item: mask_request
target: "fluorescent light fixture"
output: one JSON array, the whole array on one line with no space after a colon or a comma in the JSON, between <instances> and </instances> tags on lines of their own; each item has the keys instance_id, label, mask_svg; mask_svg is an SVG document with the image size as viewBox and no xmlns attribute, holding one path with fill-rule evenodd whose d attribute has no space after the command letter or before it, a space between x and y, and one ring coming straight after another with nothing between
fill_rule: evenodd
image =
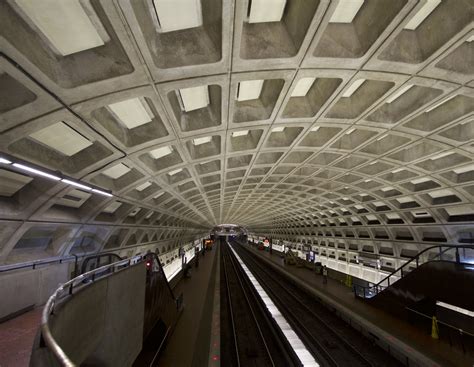
<instances>
[{"instance_id":1,"label":"fluorescent light fixture","mask_svg":"<svg viewBox=\"0 0 474 367\"><path fill-rule=\"evenodd\" d=\"M158 159L168 155L172 153L173 151L173 150L172 146L167 146L159 148L153 150L149 152L149 155L154 159Z\"/></svg>"},{"instance_id":2,"label":"fluorescent light fixture","mask_svg":"<svg viewBox=\"0 0 474 367\"><path fill-rule=\"evenodd\" d=\"M207 137L197 138L193 139L193 144L196 146L204 144L211 142L212 138L213 137L209 136Z\"/></svg>"},{"instance_id":3,"label":"fluorescent light fixture","mask_svg":"<svg viewBox=\"0 0 474 367\"><path fill-rule=\"evenodd\" d=\"M285 128L284 126L280 126L278 127L274 127L272 130L272 132L283 132Z\"/></svg>"},{"instance_id":4,"label":"fluorescent light fixture","mask_svg":"<svg viewBox=\"0 0 474 367\"><path fill-rule=\"evenodd\" d=\"M456 94L453 95L449 97L444 99L433 106L429 108L425 111L427 113L435 109L452 99L458 95Z\"/></svg>"},{"instance_id":5,"label":"fluorescent light fixture","mask_svg":"<svg viewBox=\"0 0 474 367\"><path fill-rule=\"evenodd\" d=\"M131 169L122 163L120 163L103 171L102 173L107 176L113 179L117 179L122 176L131 171Z\"/></svg>"},{"instance_id":6,"label":"fluorescent light fixture","mask_svg":"<svg viewBox=\"0 0 474 367\"><path fill-rule=\"evenodd\" d=\"M454 169L453 170L454 173L458 174L462 174L467 172L474 171L474 164L470 164L470 165L465 166Z\"/></svg>"},{"instance_id":7,"label":"fluorescent light fixture","mask_svg":"<svg viewBox=\"0 0 474 367\"><path fill-rule=\"evenodd\" d=\"M387 136L388 138L388 134L385 134L380 137L376 139L376 141L380 141L386 138Z\"/></svg>"},{"instance_id":8,"label":"fluorescent light fixture","mask_svg":"<svg viewBox=\"0 0 474 367\"><path fill-rule=\"evenodd\" d=\"M312 77L307 77L299 79L296 85L291 94L291 97L302 97L306 96L306 95L313 84L316 78Z\"/></svg>"},{"instance_id":9,"label":"fluorescent light fixture","mask_svg":"<svg viewBox=\"0 0 474 367\"><path fill-rule=\"evenodd\" d=\"M416 30L419 25L428 17L441 2L441 0L427 0L424 4L418 11L410 20L404 27L404 29L411 30Z\"/></svg>"},{"instance_id":10,"label":"fluorescent light fixture","mask_svg":"<svg viewBox=\"0 0 474 367\"><path fill-rule=\"evenodd\" d=\"M61 181L67 184L78 187L79 188L90 191L92 188L88 186L81 184L77 182L66 179L62 179Z\"/></svg>"},{"instance_id":11,"label":"fluorescent light fixture","mask_svg":"<svg viewBox=\"0 0 474 367\"><path fill-rule=\"evenodd\" d=\"M456 312L464 314L471 317L474 317L474 312L460 307L449 304L439 301L437 301L436 304L438 306L446 308Z\"/></svg>"},{"instance_id":12,"label":"fluorescent light fixture","mask_svg":"<svg viewBox=\"0 0 474 367\"><path fill-rule=\"evenodd\" d=\"M329 23L351 23L362 6L365 0L340 0L337 5L335 10L330 19Z\"/></svg>"},{"instance_id":13,"label":"fluorescent light fixture","mask_svg":"<svg viewBox=\"0 0 474 367\"><path fill-rule=\"evenodd\" d=\"M11 164L12 162L4 158L0 157L0 163L3 164Z\"/></svg>"},{"instance_id":14,"label":"fluorescent light fixture","mask_svg":"<svg viewBox=\"0 0 474 367\"><path fill-rule=\"evenodd\" d=\"M154 5L162 33L192 28L199 27L203 24L201 4L201 0L153 0Z\"/></svg>"},{"instance_id":15,"label":"fluorescent light fixture","mask_svg":"<svg viewBox=\"0 0 474 367\"><path fill-rule=\"evenodd\" d=\"M172 176L177 174L183 171L183 170L184 169L181 168L168 172L169 175Z\"/></svg>"},{"instance_id":16,"label":"fluorescent light fixture","mask_svg":"<svg viewBox=\"0 0 474 367\"><path fill-rule=\"evenodd\" d=\"M114 196L113 195L107 192L97 189L92 189L92 192L105 196L110 197Z\"/></svg>"},{"instance_id":17,"label":"fluorescent light fixture","mask_svg":"<svg viewBox=\"0 0 474 367\"><path fill-rule=\"evenodd\" d=\"M315 126L317 127L314 127L309 131L313 132L317 132L320 128L320 126Z\"/></svg>"},{"instance_id":18,"label":"fluorescent light fixture","mask_svg":"<svg viewBox=\"0 0 474 367\"><path fill-rule=\"evenodd\" d=\"M75 130L70 127L63 122L58 122L47 127L28 135L33 139L67 156L72 156L88 147L94 144Z\"/></svg>"},{"instance_id":19,"label":"fluorescent light fixture","mask_svg":"<svg viewBox=\"0 0 474 367\"><path fill-rule=\"evenodd\" d=\"M80 1L48 0L14 0L20 8L52 45L56 52L63 56L69 55L104 45L104 41L101 37L82 5ZM88 9L89 12L94 10Z\"/></svg>"},{"instance_id":20,"label":"fluorescent light fixture","mask_svg":"<svg viewBox=\"0 0 474 367\"><path fill-rule=\"evenodd\" d=\"M353 133L356 129L354 127L352 128L351 128L344 133L347 135L349 135Z\"/></svg>"},{"instance_id":21,"label":"fluorescent light fixture","mask_svg":"<svg viewBox=\"0 0 474 367\"><path fill-rule=\"evenodd\" d=\"M119 102L108 105L108 107L118 119L126 128L131 129L149 123L152 119L139 98L134 98Z\"/></svg>"},{"instance_id":22,"label":"fluorescent light fixture","mask_svg":"<svg viewBox=\"0 0 474 367\"><path fill-rule=\"evenodd\" d=\"M252 0L250 9L249 14L248 22L251 23L278 22L281 21L286 3L286 0Z\"/></svg>"},{"instance_id":23,"label":"fluorescent light fixture","mask_svg":"<svg viewBox=\"0 0 474 367\"><path fill-rule=\"evenodd\" d=\"M244 136L248 135L249 131L250 130L241 130L243 131L238 131L232 132L232 137L237 137Z\"/></svg>"},{"instance_id":24,"label":"fluorescent light fixture","mask_svg":"<svg viewBox=\"0 0 474 367\"><path fill-rule=\"evenodd\" d=\"M386 103L391 103L397 99L402 95L405 93L415 85L411 84L408 84L400 89L386 100Z\"/></svg>"},{"instance_id":25,"label":"fluorescent light fixture","mask_svg":"<svg viewBox=\"0 0 474 367\"><path fill-rule=\"evenodd\" d=\"M261 91L265 80L249 80L247 81L243 81L239 83L238 87L237 100L240 101L245 101L258 99L260 97Z\"/></svg>"},{"instance_id":26,"label":"fluorescent light fixture","mask_svg":"<svg viewBox=\"0 0 474 367\"><path fill-rule=\"evenodd\" d=\"M351 84L349 88L348 87L342 95L342 97L346 97L347 98L351 97L354 92L365 82L365 79L358 79Z\"/></svg>"},{"instance_id":27,"label":"fluorescent light fixture","mask_svg":"<svg viewBox=\"0 0 474 367\"><path fill-rule=\"evenodd\" d=\"M430 160L437 160L453 154L455 153L452 151L446 151L448 152L444 152L430 158Z\"/></svg>"},{"instance_id":28,"label":"fluorescent light fixture","mask_svg":"<svg viewBox=\"0 0 474 367\"><path fill-rule=\"evenodd\" d=\"M21 164L15 163L13 163L13 166L19 169L36 174L56 181L60 181L62 179L61 178L54 175L49 174L33 168Z\"/></svg>"},{"instance_id":29,"label":"fluorescent light fixture","mask_svg":"<svg viewBox=\"0 0 474 367\"><path fill-rule=\"evenodd\" d=\"M179 100L181 104L182 111L188 112L203 108L209 105L210 101L209 100L208 85L188 88L179 89L178 95L180 96Z\"/></svg>"},{"instance_id":30,"label":"fluorescent light fixture","mask_svg":"<svg viewBox=\"0 0 474 367\"><path fill-rule=\"evenodd\" d=\"M151 186L153 184L149 181L146 182L136 187L136 190L140 192Z\"/></svg>"}]
</instances>

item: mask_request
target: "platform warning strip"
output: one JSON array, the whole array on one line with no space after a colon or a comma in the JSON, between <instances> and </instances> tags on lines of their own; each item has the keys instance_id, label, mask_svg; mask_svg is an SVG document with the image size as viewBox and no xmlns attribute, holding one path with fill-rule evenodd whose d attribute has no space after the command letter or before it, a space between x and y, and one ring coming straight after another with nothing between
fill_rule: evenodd
<instances>
[{"instance_id":1,"label":"platform warning strip","mask_svg":"<svg viewBox=\"0 0 474 367\"><path fill-rule=\"evenodd\" d=\"M229 246L249 279L260 296L272 316L298 357L303 366L312 366L317 367L319 365L300 339L296 334L265 291L260 284L240 258L233 248L229 244Z\"/></svg>"}]
</instances>

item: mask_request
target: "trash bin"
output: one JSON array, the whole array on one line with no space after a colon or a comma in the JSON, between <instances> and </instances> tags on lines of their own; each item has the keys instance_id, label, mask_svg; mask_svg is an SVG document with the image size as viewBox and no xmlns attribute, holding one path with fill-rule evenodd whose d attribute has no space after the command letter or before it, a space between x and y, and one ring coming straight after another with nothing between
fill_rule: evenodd
<instances>
[{"instance_id":1,"label":"trash bin","mask_svg":"<svg viewBox=\"0 0 474 367\"><path fill-rule=\"evenodd\" d=\"M314 265L315 273L318 274L322 274L322 266L321 262L316 262Z\"/></svg>"}]
</instances>

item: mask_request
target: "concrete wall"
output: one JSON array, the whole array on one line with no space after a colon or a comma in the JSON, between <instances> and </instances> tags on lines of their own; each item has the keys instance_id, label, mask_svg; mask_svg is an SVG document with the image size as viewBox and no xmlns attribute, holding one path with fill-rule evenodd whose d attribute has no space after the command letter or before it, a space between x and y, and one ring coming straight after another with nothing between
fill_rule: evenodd
<instances>
[{"instance_id":1,"label":"concrete wall","mask_svg":"<svg viewBox=\"0 0 474 367\"><path fill-rule=\"evenodd\" d=\"M44 267L38 269L20 270L7 273L0 276L0 311L0 320L5 318L14 313L31 306L35 306L44 304L57 287L68 280L71 264L58 264L50 266Z\"/></svg>"},{"instance_id":2,"label":"concrete wall","mask_svg":"<svg viewBox=\"0 0 474 367\"><path fill-rule=\"evenodd\" d=\"M63 303L57 307L51 319L51 331L57 342L74 363L78 365L82 364L120 367L131 365L140 351L142 346L145 288L145 268L142 263L105 278L97 281L93 284L87 286L71 297L65 299Z\"/></svg>"}]
</instances>

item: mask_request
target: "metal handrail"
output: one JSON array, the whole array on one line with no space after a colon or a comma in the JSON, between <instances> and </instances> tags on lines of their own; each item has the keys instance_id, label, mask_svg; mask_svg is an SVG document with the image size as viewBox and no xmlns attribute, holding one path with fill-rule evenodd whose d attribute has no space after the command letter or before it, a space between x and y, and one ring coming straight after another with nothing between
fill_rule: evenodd
<instances>
[{"instance_id":1,"label":"metal handrail","mask_svg":"<svg viewBox=\"0 0 474 367\"><path fill-rule=\"evenodd\" d=\"M80 275L61 285L48 300L42 312L41 325L41 335L47 347L51 350L54 355L63 366L72 367L76 366L69 358L56 341L53 336L49 327L49 316L54 313L54 308L59 298L66 289L70 296L76 283L81 283L85 280L92 278L92 282L96 279L95 274L111 269L115 272L116 267L125 266L129 267L132 263L132 261L138 260L138 263L144 259L141 255L133 258L122 260L118 262L100 267Z\"/></svg>"},{"instance_id":2,"label":"metal handrail","mask_svg":"<svg viewBox=\"0 0 474 367\"><path fill-rule=\"evenodd\" d=\"M5 272L17 270L32 267L33 270L38 266L56 263L60 263L59 264L71 261L72 260L77 260L78 256L76 255L70 255L72 256L42 260L38 260L27 262L8 265L4 265L0 266L0 273Z\"/></svg>"},{"instance_id":3,"label":"metal handrail","mask_svg":"<svg viewBox=\"0 0 474 367\"><path fill-rule=\"evenodd\" d=\"M436 246L431 246L423 250L416 255L412 257L404 264L389 274L381 280L376 284L372 286L368 287L359 285L354 285L354 291L356 294L356 288L364 288L364 299L366 294L365 289L373 289L375 292L375 294L378 294L380 288L382 290L390 286L390 278L396 274L400 272L400 278L403 278L403 269L415 261L418 268L419 264L419 259L421 255L431 250L436 248L440 249L440 250L433 259L431 259L425 263L433 261L437 258L441 258L441 256L450 250L456 249L457 254L459 249L474 249L474 245L434 245ZM383 285L384 281L387 281L387 285ZM457 256L456 263L458 260Z\"/></svg>"}]
</instances>

